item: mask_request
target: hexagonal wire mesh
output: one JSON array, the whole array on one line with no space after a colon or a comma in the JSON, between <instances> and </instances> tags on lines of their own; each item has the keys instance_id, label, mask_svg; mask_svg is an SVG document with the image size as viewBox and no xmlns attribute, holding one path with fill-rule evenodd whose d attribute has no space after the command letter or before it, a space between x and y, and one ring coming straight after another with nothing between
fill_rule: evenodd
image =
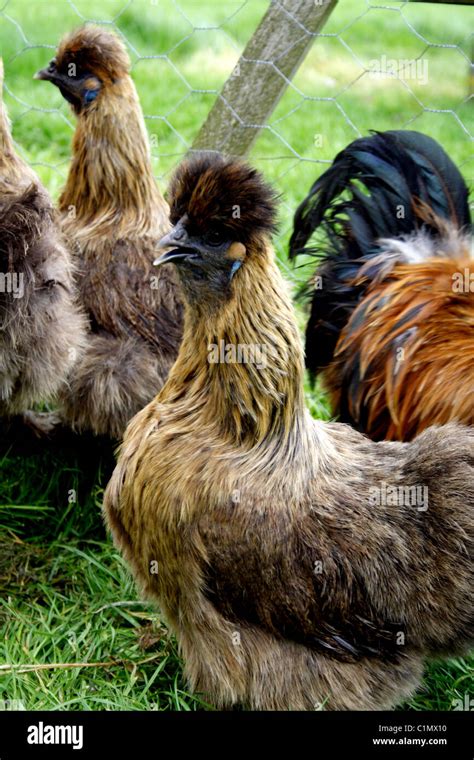
<instances>
[{"instance_id":1,"label":"hexagonal wire mesh","mask_svg":"<svg viewBox=\"0 0 474 760\"><path fill-rule=\"evenodd\" d=\"M348 0L338 4L291 82L285 76L286 91L266 124L248 125L260 131L251 152L251 160L261 167L282 193L282 233L277 242L280 261L289 278L295 280L295 270L286 263L285 247L294 209L314 180L345 144L371 129L410 128L426 132L440 141L470 181L473 162L473 71L470 57L474 44L474 35L469 33L470 9L456 6L389 2L383 5L364 0ZM27 0L5 0L0 8L0 37L5 64L5 97L12 119L14 136L20 149L55 195L66 176L74 119L54 88L30 80L35 70L46 63L62 35L79 24L92 21L110 26L124 39L132 60L132 75L136 83L150 135L155 171L163 185L171 169L186 154L227 78L239 73L234 69L243 50L268 7L266 0L201 0L101 0L39 0L34 5ZM290 23L301 23L292 15L289 3L284 4Z\"/></svg>"}]
</instances>

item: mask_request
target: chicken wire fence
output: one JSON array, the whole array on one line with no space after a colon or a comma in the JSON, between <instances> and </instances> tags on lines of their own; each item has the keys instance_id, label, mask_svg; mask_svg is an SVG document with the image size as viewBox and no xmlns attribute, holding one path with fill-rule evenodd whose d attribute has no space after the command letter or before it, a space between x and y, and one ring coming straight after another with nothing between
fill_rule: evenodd
<instances>
[{"instance_id":1,"label":"chicken wire fence","mask_svg":"<svg viewBox=\"0 0 474 760\"><path fill-rule=\"evenodd\" d=\"M270 66L282 80L284 95L262 124L238 113L239 122L256 134L249 156L276 185L282 196L282 233L277 244L282 252L294 210L314 180L346 144L373 129L408 128L426 132L443 144L468 180L472 177L474 120L472 55L474 34L470 33L468 7L397 2L379 4L365 0L346 0L337 4L322 28L314 33L306 28L288 0L273 0L273 4L281 7L289 27L312 37L307 54L292 78L280 66L281 54L274 60L254 60L255 64ZM269 6L265 0L100 0L36 0L4 0L0 7L0 37L5 65L5 98L11 117L14 137L19 148L55 195L67 175L74 118L54 87L31 81L34 71L47 63L62 35L85 21L106 25L124 39L132 61L132 74L138 90L150 137L155 172L163 188L172 169L190 149L226 81L241 76L238 59ZM279 256L288 277L293 280L296 271ZM315 14L324 0L314 0Z\"/></svg>"}]
</instances>

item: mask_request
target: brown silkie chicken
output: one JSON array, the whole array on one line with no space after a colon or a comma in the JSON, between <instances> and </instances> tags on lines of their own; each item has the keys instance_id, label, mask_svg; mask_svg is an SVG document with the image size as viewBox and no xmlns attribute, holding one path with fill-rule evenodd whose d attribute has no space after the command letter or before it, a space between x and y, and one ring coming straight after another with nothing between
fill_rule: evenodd
<instances>
[{"instance_id":1,"label":"brown silkie chicken","mask_svg":"<svg viewBox=\"0 0 474 760\"><path fill-rule=\"evenodd\" d=\"M107 523L143 592L157 602L180 645L190 686L220 708L240 704L252 709L382 709L392 707L411 694L420 682L425 658L463 651L472 644L474 635L474 430L455 425L427 430L413 443L374 443L346 425L314 421L305 406L303 387L303 357L295 316L269 240L275 224L274 194L253 168L214 156L202 155L179 167L170 188L172 230L160 243L169 250L156 263L177 266L186 300L184 336L179 356L162 391L128 426L115 471L105 493L104 509Z\"/></svg>"},{"instance_id":2,"label":"brown silkie chicken","mask_svg":"<svg viewBox=\"0 0 474 760\"><path fill-rule=\"evenodd\" d=\"M36 403L53 399L65 382L67 374L82 350L85 334L85 321L75 301L72 262L61 235L50 197L31 168L17 155L13 143L6 109L0 96L0 393L0 416L5 419L21 413L38 432L47 432L49 424L48 415L35 414L27 410ZM3 85L3 64L0 59L0 92Z\"/></svg>"},{"instance_id":3,"label":"brown silkie chicken","mask_svg":"<svg viewBox=\"0 0 474 760\"><path fill-rule=\"evenodd\" d=\"M467 185L451 160L433 139L413 131L392 131L356 140L337 156L332 167L318 179L296 213L289 255L324 251L310 288L312 297L311 313L306 330L306 363L313 376L320 373L330 396L335 414L375 440L410 440L429 426L453 421L474 425L474 273ZM324 242L306 246L309 239L320 226L327 233Z\"/></svg>"},{"instance_id":4,"label":"brown silkie chicken","mask_svg":"<svg viewBox=\"0 0 474 760\"><path fill-rule=\"evenodd\" d=\"M73 143L73 158L67 182L60 199L59 206L66 235L75 245L79 269L78 288L91 323L87 351L74 368L67 393L62 395L63 416L74 429L120 438L130 418L150 400L162 385L176 357L182 331L182 308L177 279L173 271L155 272L152 267L156 241L169 229L168 208L153 177L147 134L135 87L129 75L130 61L122 42L112 33L94 26L86 26L73 32L61 42L55 59L35 76L54 83L71 105L78 120Z\"/></svg>"}]
</instances>

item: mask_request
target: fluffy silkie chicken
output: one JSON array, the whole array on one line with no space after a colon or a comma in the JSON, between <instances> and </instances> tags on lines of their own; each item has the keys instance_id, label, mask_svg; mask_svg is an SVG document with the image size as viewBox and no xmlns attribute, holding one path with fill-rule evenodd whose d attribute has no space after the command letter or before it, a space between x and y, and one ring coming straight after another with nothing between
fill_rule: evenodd
<instances>
[{"instance_id":1,"label":"fluffy silkie chicken","mask_svg":"<svg viewBox=\"0 0 474 760\"><path fill-rule=\"evenodd\" d=\"M410 440L430 425L453 421L474 424L474 266L467 187L460 173L443 149L431 137L412 131L392 131L356 140L338 155L331 167L317 180L295 214L293 234L290 243L290 256L309 251L322 256L309 288L312 297L311 312L306 331L306 363L313 377L320 372L335 414L374 439ZM308 245L309 238L320 226L326 237Z\"/></svg>"},{"instance_id":2,"label":"fluffy silkie chicken","mask_svg":"<svg viewBox=\"0 0 474 760\"><path fill-rule=\"evenodd\" d=\"M90 25L78 29L62 40L54 60L35 77L53 82L70 104L77 118L72 164L59 204L64 232L75 248L78 268L78 288L90 321L87 350L71 374L69 387L61 399L64 419L75 429L120 438L130 418L150 400L164 381L176 357L182 330L182 306L174 271L154 272L155 242L169 229L168 208L154 179L146 130L135 87L129 74L130 60L120 39L109 31Z\"/></svg>"},{"instance_id":3,"label":"fluffy silkie chicken","mask_svg":"<svg viewBox=\"0 0 474 760\"><path fill-rule=\"evenodd\" d=\"M71 258L60 232L50 197L35 173L17 154L13 143L6 109L0 95L0 411L0 416L5 419L21 413L36 432L48 432L50 417L28 411L33 404L53 399L65 383L67 373L80 355L85 338L85 320L76 303L73 282L73 268ZM3 85L3 64L0 59L0 92Z\"/></svg>"},{"instance_id":4,"label":"fluffy silkie chicken","mask_svg":"<svg viewBox=\"0 0 474 760\"><path fill-rule=\"evenodd\" d=\"M184 335L178 358L161 393L129 423L104 503L106 522L143 592L157 603L179 641L190 686L220 708L239 704L252 709L381 709L393 707L417 689L426 657L465 651L474 638L474 430L455 425L427 430L412 443L373 442L344 424L313 421L305 405L303 386L304 361L296 321L287 290L276 264L270 237L275 225L275 195L253 168L214 155L200 154L179 167L170 185L172 231L160 242L165 252L156 264L177 266L186 302Z\"/></svg>"}]
</instances>

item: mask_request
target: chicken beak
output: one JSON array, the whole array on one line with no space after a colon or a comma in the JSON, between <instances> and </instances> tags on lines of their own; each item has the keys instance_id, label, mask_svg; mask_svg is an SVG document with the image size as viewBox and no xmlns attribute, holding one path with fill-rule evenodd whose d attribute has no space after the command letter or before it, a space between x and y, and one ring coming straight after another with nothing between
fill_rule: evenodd
<instances>
[{"instance_id":1,"label":"chicken beak","mask_svg":"<svg viewBox=\"0 0 474 760\"><path fill-rule=\"evenodd\" d=\"M34 74L33 79L38 80L49 81L53 81L54 77L54 74L46 68L45 68L38 71Z\"/></svg>"},{"instance_id":2,"label":"chicken beak","mask_svg":"<svg viewBox=\"0 0 474 760\"><path fill-rule=\"evenodd\" d=\"M156 266L172 262L177 262L191 259L197 257L188 250L174 249L165 253L161 256L154 260L153 265Z\"/></svg>"},{"instance_id":3,"label":"chicken beak","mask_svg":"<svg viewBox=\"0 0 474 760\"><path fill-rule=\"evenodd\" d=\"M198 253L189 246L189 240L186 229L179 221L174 228L158 242L157 249L172 249L166 251L153 262L154 266L159 266L166 263L173 262L178 263L179 261L190 260L194 258L198 258Z\"/></svg>"}]
</instances>

